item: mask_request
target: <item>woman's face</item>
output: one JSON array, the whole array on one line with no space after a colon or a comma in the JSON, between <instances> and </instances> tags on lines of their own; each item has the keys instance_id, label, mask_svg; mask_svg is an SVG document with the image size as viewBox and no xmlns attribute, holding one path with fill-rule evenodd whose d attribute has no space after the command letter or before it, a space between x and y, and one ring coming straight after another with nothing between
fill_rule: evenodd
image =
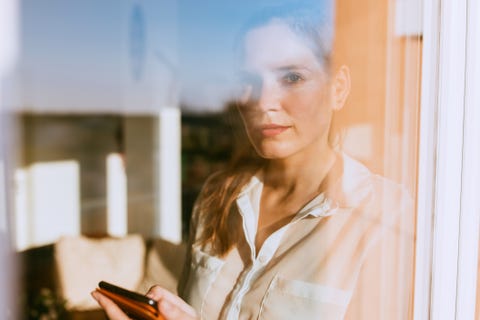
<instances>
[{"instance_id":1,"label":"woman's face","mask_svg":"<svg viewBox=\"0 0 480 320\"><path fill-rule=\"evenodd\" d=\"M270 159L285 159L294 155L312 156L317 152L323 152L328 145L328 136L333 109L332 98L332 90L326 71L305 41L291 30L286 23L278 22L272 22L247 32L245 39L245 58L243 68L243 72L245 83L245 91L241 99L240 111L250 140L260 156Z\"/></svg>"}]
</instances>

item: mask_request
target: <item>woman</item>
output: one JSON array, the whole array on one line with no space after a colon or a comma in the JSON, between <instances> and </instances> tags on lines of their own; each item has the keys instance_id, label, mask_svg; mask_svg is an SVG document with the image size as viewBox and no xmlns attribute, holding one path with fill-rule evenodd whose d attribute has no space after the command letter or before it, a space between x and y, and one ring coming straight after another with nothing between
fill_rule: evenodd
<instances>
[{"instance_id":1,"label":"woman","mask_svg":"<svg viewBox=\"0 0 480 320\"><path fill-rule=\"evenodd\" d=\"M249 140L257 156L238 159L230 169L212 176L206 183L195 207L192 223L191 248L179 287L180 298L155 285L146 295L159 301L159 311L167 319L328 319L359 318L356 305L378 301L378 291L356 285L370 258L374 256L379 236L392 228L396 219L407 203L405 193L396 185L370 173L364 166L336 150L337 135L332 125L334 113L343 107L350 89L349 69L343 66L333 71L330 61L332 43L330 19L315 14L310 10L276 11L255 21L243 36L242 69L245 85L238 107ZM95 292L94 297L113 320L127 318L109 299ZM396 312L406 307L401 296L392 308ZM379 316L371 313L368 318L375 319Z\"/></svg>"}]
</instances>

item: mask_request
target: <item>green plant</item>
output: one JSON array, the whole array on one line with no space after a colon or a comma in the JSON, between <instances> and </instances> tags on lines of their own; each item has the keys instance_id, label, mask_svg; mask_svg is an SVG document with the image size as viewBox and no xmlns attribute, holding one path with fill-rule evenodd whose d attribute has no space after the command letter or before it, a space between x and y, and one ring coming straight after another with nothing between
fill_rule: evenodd
<instances>
[{"instance_id":1,"label":"green plant","mask_svg":"<svg viewBox=\"0 0 480 320\"><path fill-rule=\"evenodd\" d=\"M56 295L51 289L47 288L42 288L38 294L34 297L29 311L28 318L32 320L56 320L65 319L67 314L65 307L65 300Z\"/></svg>"}]
</instances>

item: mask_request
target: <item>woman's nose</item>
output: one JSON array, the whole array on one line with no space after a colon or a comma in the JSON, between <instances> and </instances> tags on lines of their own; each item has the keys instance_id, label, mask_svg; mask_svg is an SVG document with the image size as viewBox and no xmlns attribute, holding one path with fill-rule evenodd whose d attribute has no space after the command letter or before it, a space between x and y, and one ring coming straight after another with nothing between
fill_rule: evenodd
<instances>
[{"instance_id":1,"label":"woman's nose","mask_svg":"<svg viewBox=\"0 0 480 320\"><path fill-rule=\"evenodd\" d=\"M270 111L274 111L280 109L281 103L281 93L279 89L275 84L268 81L264 81L259 89L257 100L257 108L264 112Z\"/></svg>"}]
</instances>

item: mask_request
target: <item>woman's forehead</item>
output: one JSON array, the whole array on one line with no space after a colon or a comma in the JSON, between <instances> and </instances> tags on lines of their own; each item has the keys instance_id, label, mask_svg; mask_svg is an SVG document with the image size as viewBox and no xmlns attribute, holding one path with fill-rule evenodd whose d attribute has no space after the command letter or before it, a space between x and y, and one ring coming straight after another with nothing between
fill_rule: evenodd
<instances>
[{"instance_id":1,"label":"woman's forehead","mask_svg":"<svg viewBox=\"0 0 480 320\"><path fill-rule=\"evenodd\" d=\"M274 20L269 23L255 28L246 33L244 45L244 68L248 70L251 69L255 70L260 69L273 69L284 68L290 66L307 67L320 66L314 53L303 38L299 36L284 22Z\"/></svg>"}]
</instances>

